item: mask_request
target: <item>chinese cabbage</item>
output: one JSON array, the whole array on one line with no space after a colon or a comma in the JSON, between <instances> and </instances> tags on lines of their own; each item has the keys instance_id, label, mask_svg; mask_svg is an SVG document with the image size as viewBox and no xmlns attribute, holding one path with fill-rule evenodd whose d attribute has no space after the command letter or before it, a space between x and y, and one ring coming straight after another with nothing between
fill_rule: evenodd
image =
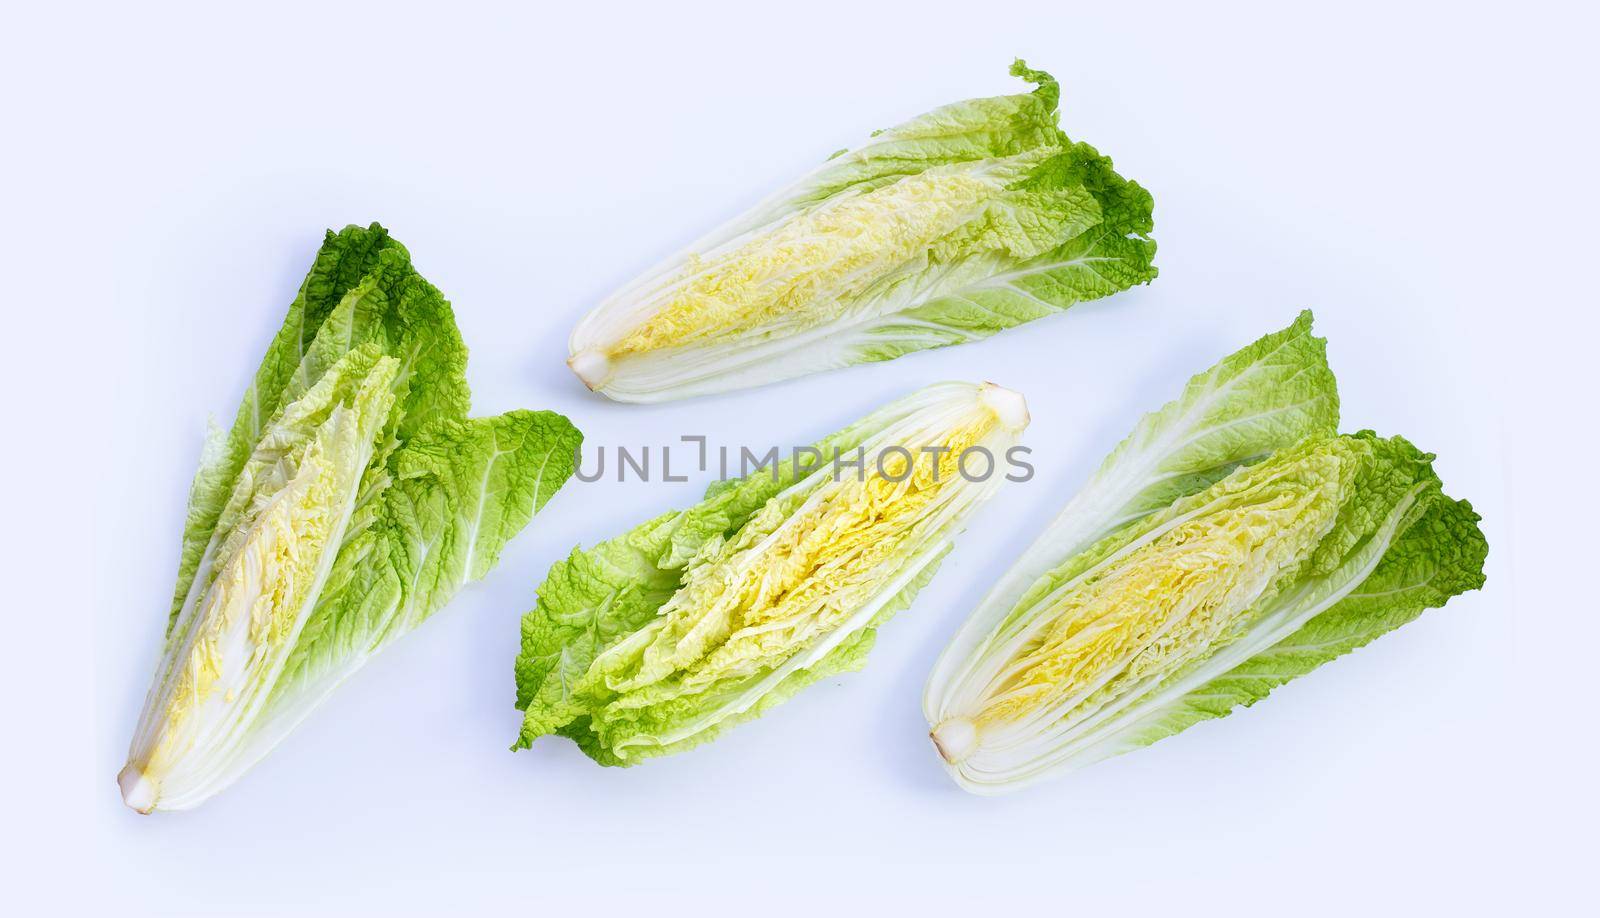
<instances>
[{"instance_id":1,"label":"chinese cabbage","mask_svg":"<svg viewBox=\"0 0 1600 918\"><path fill-rule=\"evenodd\" d=\"M376 224L329 234L227 433L213 432L193 483L165 648L119 781L127 804L143 812L192 808L227 786L266 753L337 685L379 650L439 609L459 587L488 573L503 547L572 472L581 436L562 415L521 410L491 418L469 419L464 346L446 300L411 267L408 253Z\"/></svg>"},{"instance_id":2,"label":"chinese cabbage","mask_svg":"<svg viewBox=\"0 0 1600 918\"><path fill-rule=\"evenodd\" d=\"M619 401L651 402L719 392L969 341L1154 279L1151 196L1113 171L1111 160L1084 143L1073 142L1057 127L1059 90L1055 79L1018 61L1011 72L1037 85L1032 93L957 102L877 133L866 144L833 157L803 178L624 287L584 318L571 336L569 365L591 388Z\"/></svg>"},{"instance_id":3,"label":"chinese cabbage","mask_svg":"<svg viewBox=\"0 0 1600 918\"><path fill-rule=\"evenodd\" d=\"M1481 583L1486 546L1470 504L1445 497L1431 460L1403 438L1380 439L1370 432L1338 436L1335 383L1305 313L1289 329L1258 341L1193 379L1179 399L1143 419L1048 530L991 592L945 651L930 677L923 703L935 745L958 784L979 794L1007 793L1047 776L1137 748L1262 698L1272 689Z\"/></svg>"},{"instance_id":4,"label":"chinese cabbage","mask_svg":"<svg viewBox=\"0 0 1600 918\"><path fill-rule=\"evenodd\" d=\"M702 504L664 515L554 565L539 591L537 607L524 617L516 677L523 724L515 749L553 732L568 736L602 765L624 765L689 748L764 712L816 680L861 667L880 627L929 580L967 518L998 488L1002 474L964 475L961 454L978 448L1003 461L1028 419L1020 395L988 384L950 383L932 386L879 410L815 446L823 459L813 471L792 459L738 481L714 485Z\"/></svg>"}]
</instances>

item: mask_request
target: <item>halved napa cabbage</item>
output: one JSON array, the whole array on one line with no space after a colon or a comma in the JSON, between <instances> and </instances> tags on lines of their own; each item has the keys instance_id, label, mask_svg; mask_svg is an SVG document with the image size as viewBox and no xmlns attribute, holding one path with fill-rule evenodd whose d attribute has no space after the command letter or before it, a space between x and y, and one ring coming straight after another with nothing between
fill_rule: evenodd
<instances>
[{"instance_id":1,"label":"halved napa cabbage","mask_svg":"<svg viewBox=\"0 0 1600 918\"><path fill-rule=\"evenodd\" d=\"M618 291L582 320L570 339L570 366L592 389L621 401L653 402L741 388L976 339L1154 279L1151 198L1144 189L1114 173L1111 161L1086 144L1071 142L1057 126L1059 90L1055 79L1018 61L1011 72L1038 85L1032 93L955 102L876 134L866 145L838 154L803 178Z\"/></svg>"},{"instance_id":2,"label":"halved napa cabbage","mask_svg":"<svg viewBox=\"0 0 1600 918\"><path fill-rule=\"evenodd\" d=\"M516 749L552 732L569 736L601 764L626 765L693 746L774 706L817 679L863 666L879 627L928 581L970 515L998 488L1027 417L1020 395L988 384L949 383L931 386L878 411L814 446L816 450L740 480L713 485L705 501L689 510L667 514L554 565L540 589L537 606L522 622L522 651L516 662L519 707L526 711ZM976 457L961 465L969 450L986 450L997 468ZM823 457L813 471L802 467L817 454Z\"/></svg>"},{"instance_id":3,"label":"halved napa cabbage","mask_svg":"<svg viewBox=\"0 0 1600 918\"><path fill-rule=\"evenodd\" d=\"M1152 742L1262 698L1272 689L1481 584L1486 546L1470 504L1445 497L1428 456L1401 438L1335 434L1337 399L1320 340L1311 337L1309 313L1289 329L1261 340L1192 380L1181 399L1146 417L1054 524L995 588L940 658L925 693L924 706L936 747L959 785L980 794L1002 793Z\"/></svg>"},{"instance_id":4,"label":"halved napa cabbage","mask_svg":"<svg viewBox=\"0 0 1600 918\"><path fill-rule=\"evenodd\" d=\"M560 414L520 411L483 419L467 419L466 353L447 302L411 268L406 250L376 225L329 234L228 433L214 430L192 487L178 582L164 651L119 781L128 804L144 812L192 808L233 782L371 655L440 608L461 585L487 574L502 548L571 473L581 436Z\"/></svg>"}]
</instances>

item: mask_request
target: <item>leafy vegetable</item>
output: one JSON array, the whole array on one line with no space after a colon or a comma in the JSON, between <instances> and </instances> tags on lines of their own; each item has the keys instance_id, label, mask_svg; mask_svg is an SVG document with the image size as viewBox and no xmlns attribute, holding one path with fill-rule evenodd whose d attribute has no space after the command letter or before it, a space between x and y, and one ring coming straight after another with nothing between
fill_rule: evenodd
<instances>
[{"instance_id":1,"label":"leafy vegetable","mask_svg":"<svg viewBox=\"0 0 1600 918\"><path fill-rule=\"evenodd\" d=\"M1071 142L1057 126L1058 85L1052 77L1016 61L1011 72L1037 85L1032 93L956 102L875 134L869 143L831 158L802 179L632 282L588 314L571 336L569 365L591 388L620 401L652 402L724 391L970 341L1155 278L1150 194L1113 171L1111 161L1086 144Z\"/></svg>"},{"instance_id":2,"label":"leafy vegetable","mask_svg":"<svg viewBox=\"0 0 1600 918\"><path fill-rule=\"evenodd\" d=\"M1310 336L1311 315L1305 312L1289 329L1262 339L1193 379L1179 399L1143 419L1050 528L989 594L937 663L923 700L935 744L958 784L980 794L999 793L1136 748L1260 699L1276 687L1481 584L1487 547L1470 504L1445 497L1429 456L1398 436L1336 435L1337 398L1321 340Z\"/></svg>"},{"instance_id":3,"label":"leafy vegetable","mask_svg":"<svg viewBox=\"0 0 1600 918\"><path fill-rule=\"evenodd\" d=\"M466 354L447 301L411 267L408 252L376 224L329 233L228 432L213 430L193 483L166 646L119 781L127 804L143 812L192 808L236 780L370 656L438 610L463 585L488 573L503 547L572 473L581 435L562 415L519 410L491 418L467 419Z\"/></svg>"},{"instance_id":4,"label":"leafy vegetable","mask_svg":"<svg viewBox=\"0 0 1600 918\"><path fill-rule=\"evenodd\" d=\"M951 383L931 386L881 409L812 447L823 457L814 470L803 466L804 453L738 481L713 485L702 504L666 514L553 566L522 624L522 650L516 662L517 706L526 711L516 749L552 732L573 738L596 762L627 765L705 742L731 726L758 716L818 679L862 667L880 625L909 603L931 576L968 516L998 488L1005 467L989 475L979 452L963 467L963 453L981 449L1002 464L1028 419L1021 395L990 385Z\"/></svg>"}]
</instances>

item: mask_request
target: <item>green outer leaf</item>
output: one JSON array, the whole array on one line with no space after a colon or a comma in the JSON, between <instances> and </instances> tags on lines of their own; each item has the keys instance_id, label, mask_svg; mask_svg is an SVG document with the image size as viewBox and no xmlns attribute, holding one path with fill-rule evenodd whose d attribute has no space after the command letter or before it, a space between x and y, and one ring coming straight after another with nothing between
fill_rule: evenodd
<instances>
[{"instance_id":1,"label":"green outer leaf","mask_svg":"<svg viewBox=\"0 0 1600 918\"><path fill-rule=\"evenodd\" d=\"M867 144L835 153L812 173L750 215L749 224L764 223L782 213L802 209L848 190L863 192L940 165L1000 158L1061 144L1066 139L1058 126L1059 87L1056 80L1044 71L1029 69L1021 59L1014 61L1009 73L1037 85L1033 92L967 100L944 105L895 126L875 132Z\"/></svg>"},{"instance_id":2,"label":"green outer leaf","mask_svg":"<svg viewBox=\"0 0 1600 918\"><path fill-rule=\"evenodd\" d=\"M1132 434L1118 445L1097 470L1090 487L1116 482L1123 501L1116 509L1116 516L1097 527L1102 534L1166 505L1176 498L1203 490L1241 464L1255 461L1308 436L1331 435L1337 430L1339 406L1336 381L1326 362L1326 340L1311 335L1313 315L1305 309L1287 329L1261 338L1190 380L1178 398L1140 420Z\"/></svg>"}]
</instances>

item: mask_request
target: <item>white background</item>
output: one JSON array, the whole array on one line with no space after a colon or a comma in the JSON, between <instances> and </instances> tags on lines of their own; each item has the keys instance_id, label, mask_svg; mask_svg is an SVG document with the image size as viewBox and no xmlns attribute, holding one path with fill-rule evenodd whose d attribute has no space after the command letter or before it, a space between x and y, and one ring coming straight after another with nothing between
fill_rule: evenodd
<instances>
[{"instance_id":1,"label":"white background","mask_svg":"<svg viewBox=\"0 0 1600 918\"><path fill-rule=\"evenodd\" d=\"M469 908L508 914L696 913L739 905L753 912L1326 913L1507 907L1559 909L1593 865L1594 503L1594 96L1593 21L1549 5L1301 5L920 3L900 9L806 1L771 7L589 4L583 11L273 5L158 10L135 4L11 13L0 37L4 138L5 545L5 895L28 913L406 913ZM457 307L478 413L537 406L567 412L596 444L649 444L696 432L728 445L805 442L914 387L943 378L992 378L1028 394L1038 477L999 494L913 608L886 627L867 671L827 682L708 747L629 770L598 769L559 738L511 755L517 621L551 561L695 497L703 484L570 484L506 552L497 571L357 676L244 781L196 812L143 818L122 807L113 782L158 650L186 490L208 412L227 419L327 227L378 219L387 224ZM948 782L925 738L918 695L935 653L979 596L1132 424L1215 358L1286 322L1311 305L1341 384L1346 428L1404 434L1434 452L1447 490L1479 506L1492 547L1488 586L1279 691L1268 703L1009 799L970 798ZM1066 131L1097 146L1155 194L1161 277L1152 285L979 343L734 395L652 408L613 405L590 395L562 367L567 330L600 296L834 150L941 102L1024 89L1004 73L1015 54L1061 78Z\"/></svg>"}]
</instances>

